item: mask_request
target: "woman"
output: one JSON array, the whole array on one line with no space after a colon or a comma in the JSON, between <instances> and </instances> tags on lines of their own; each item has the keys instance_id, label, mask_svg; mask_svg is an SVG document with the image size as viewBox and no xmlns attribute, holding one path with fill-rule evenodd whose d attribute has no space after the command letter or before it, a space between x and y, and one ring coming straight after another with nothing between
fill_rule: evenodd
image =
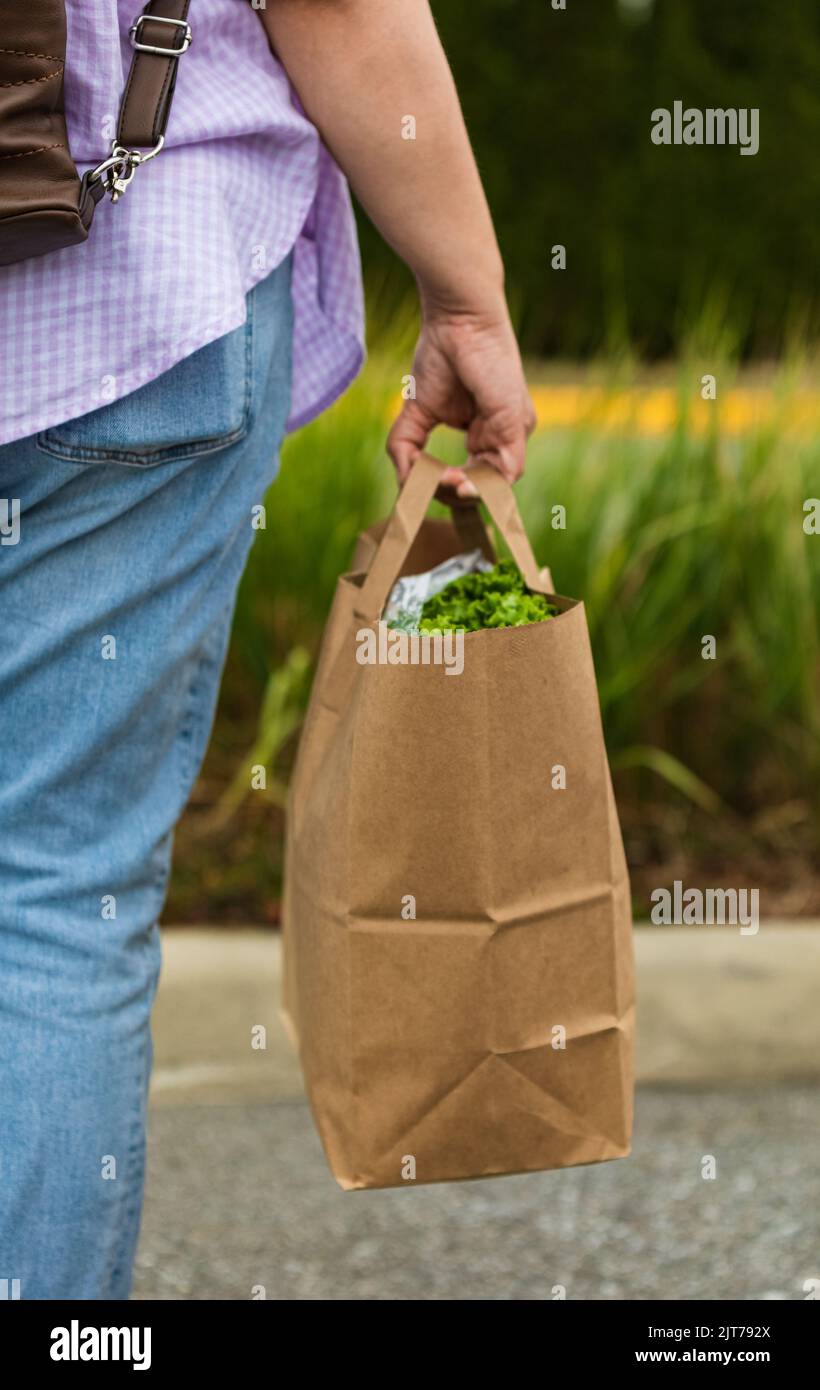
<instances>
[{"instance_id":1,"label":"woman","mask_svg":"<svg viewBox=\"0 0 820 1390\"><path fill-rule=\"evenodd\" d=\"M448 68L425 0L271 0L258 12L243 0L191 0L192 48L181 58L166 146L116 204L99 208L88 244L0 269L3 357L0 397L0 555L0 737L5 755L0 800L0 1065L2 1073L0 1276L24 1298L127 1298L140 1217L152 1002L159 968L158 922L167 880L173 831L208 742L238 583L252 538L251 512L273 478L281 436L327 406L351 380L362 360L360 285L354 226L342 169L374 222L417 277L423 323L414 365L416 396L405 403L387 442L400 482L440 421L465 430L468 454L489 460L513 482L520 474L533 415L504 298L502 264ZM67 0L66 111L72 155L84 171L103 159L127 68L133 0ZM443 480L463 497L473 492L464 472L450 469Z\"/></svg>"}]
</instances>

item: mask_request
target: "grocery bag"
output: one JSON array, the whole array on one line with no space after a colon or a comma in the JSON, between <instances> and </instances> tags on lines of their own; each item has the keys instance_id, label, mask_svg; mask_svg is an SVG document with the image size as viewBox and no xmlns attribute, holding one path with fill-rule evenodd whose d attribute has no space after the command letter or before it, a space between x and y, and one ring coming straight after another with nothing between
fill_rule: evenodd
<instances>
[{"instance_id":1,"label":"grocery bag","mask_svg":"<svg viewBox=\"0 0 820 1390\"><path fill-rule=\"evenodd\" d=\"M332 605L294 771L289 802L284 903L284 1017L300 1056L313 1115L333 1174L344 1189L410 1185L558 1168L622 1157L629 1153L632 1120L634 995L629 882L605 751L584 604L552 594L549 573L536 565L510 486L486 463L471 468L471 478L531 591L547 594L558 615L540 624L463 633L463 667L360 659L367 634L372 655L385 603L398 576L419 573L476 545L493 554L477 505L456 511L452 523L425 518L444 465L424 454L416 461L389 520L360 541L358 553L367 567L340 577Z\"/></svg>"}]
</instances>

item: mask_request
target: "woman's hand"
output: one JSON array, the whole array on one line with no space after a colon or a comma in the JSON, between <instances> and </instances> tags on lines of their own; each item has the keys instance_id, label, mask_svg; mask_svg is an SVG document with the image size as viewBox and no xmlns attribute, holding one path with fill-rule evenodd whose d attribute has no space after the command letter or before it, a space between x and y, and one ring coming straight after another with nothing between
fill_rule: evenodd
<instances>
[{"instance_id":1,"label":"woman's hand","mask_svg":"<svg viewBox=\"0 0 820 1390\"><path fill-rule=\"evenodd\" d=\"M513 484L524 472L526 442L537 421L523 371L517 343L505 306L487 313L426 313L414 360L415 399L407 399L389 434L387 449L397 471L399 483L403 484L418 453L422 451L432 430L440 423L465 431L469 461L487 461ZM445 497L475 498L476 490L462 469L450 468L441 477Z\"/></svg>"}]
</instances>

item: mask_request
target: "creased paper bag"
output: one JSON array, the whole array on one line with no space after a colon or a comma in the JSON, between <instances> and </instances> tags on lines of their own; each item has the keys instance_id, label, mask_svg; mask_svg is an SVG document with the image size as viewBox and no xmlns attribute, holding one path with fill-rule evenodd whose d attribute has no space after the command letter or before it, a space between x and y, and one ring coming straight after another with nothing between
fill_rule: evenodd
<instances>
[{"instance_id":1,"label":"creased paper bag","mask_svg":"<svg viewBox=\"0 0 820 1390\"><path fill-rule=\"evenodd\" d=\"M286 863L284 1012L301 1059L312 1109L332 1172L343 1188L381 1187L549 1169L616 1158L629 1153L633 1086L633 969L628 878L606 757L584 607L576 600L550 595L559 616L527 627L467 633L462 673L454 677L441 665L358 664L356 634L377 624L389 591L400 573L418 573L476 544L492 553L477 509L456 515L454 524L424 519L443 465L423 455L415 464L389 521L359 541L360 570L341 577L329 619L291 789ZM470 474L532 591L550 593L550 574L537 567L510 488L492 468L479 464Z\"/></svg>"}]
</instances>

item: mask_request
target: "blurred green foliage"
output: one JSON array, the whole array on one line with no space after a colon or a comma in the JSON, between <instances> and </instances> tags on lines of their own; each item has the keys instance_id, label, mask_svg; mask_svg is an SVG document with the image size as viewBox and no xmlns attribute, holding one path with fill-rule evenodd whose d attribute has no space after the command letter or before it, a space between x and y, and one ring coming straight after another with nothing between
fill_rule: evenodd
<instances>
[{"instance_id":1,"label":"blurred green foliage","mask_svg":"<svg viewBox=\"0 0 820 1390\"><path fill-rule=\"evenodd\" d=\"M551 568L558 591L586 602L606 735L633 872L692 853L696 863L740 864L759 885L770 871L793 890L810 865L820 866L820 537L803 532L805 500L820 497L820 438L792 433L790 422L795 381L812 373L787 362L767 384L775 405L768 423L738 436L722 426L720 413L734 370L716 346L709 355L721 385L706 433L694 423L702 365L686 353L675 370L678 410L668 432L642 436L625 413L622 425L604 430L581 410L572 428L536 434L518 496L537 557ZM396 488L384 452L385 429L405 360L380 353L341 402L286 443L281 476L267 495L267 527L258 534L243 582L217 724L202 780L181 828L168 920L276 920L283 827L282 797L297 742L299 717L337 577L348 568L357 532L388 513ZM598 386L618 399L635 384L635 367L624 356L592 370ZM439 430L432 449L454 463L464 456L460 436ZM269 795L250 790L249 766L262 760L267 768ZM703 639L716 640L716 660L704 659ZM566 529L554 526L556 506L566 509Z\"/></svg>"},{"instance_id":2,"label":"blurred green foliage","mask_svg":"<svg viewBox=\"0 0 820 1390\"><path fill-rule=\"evenodd\" d=\"M723 302L728 322L743 351L772 354L795 329L816 335L820 322L820 163L820 6L816 0L567 0L566 11L553 10L549 0L433 0L434 13L454 71L507 264L510 295L525 349L536 354L584 355L626 337L646 355L670 354L705 300ZM679 100L690 107L758 107L761 113L759 154L741 157L738 147L656 146L650 140L651 112ZM386 281L399 296L407 277L364 220L362 232L369 278L383 297ZM567 247L567 269L551 269L551 247Z\"/></svg>"}]
</instances>

